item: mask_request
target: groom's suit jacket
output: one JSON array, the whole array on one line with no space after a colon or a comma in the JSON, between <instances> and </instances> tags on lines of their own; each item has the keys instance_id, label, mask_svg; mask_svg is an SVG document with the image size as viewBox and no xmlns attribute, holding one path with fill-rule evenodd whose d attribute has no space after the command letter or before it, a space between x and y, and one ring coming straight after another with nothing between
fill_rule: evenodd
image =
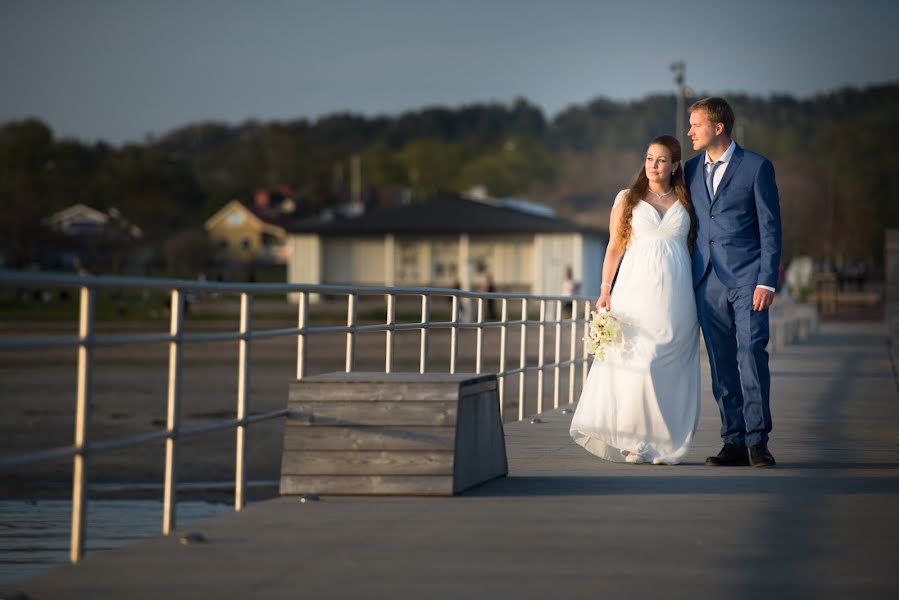
<instances>
[{"instance_id":1,"label":"groom's suit jacket","mask_svg":"<svg viewBox=\"0 0 899 600\"><path fill-rule=\"evenodd\" d=\"M693 284L697 286L711 265L721 282L730 288L761 284L776 288L781 251L781 229L779 199L773 166L769 160L737 145L713 198L709 197L705 181L705 151L685 162L685 174L696 216L696 239L692 256Z\"/></svg>"}]
</instances>

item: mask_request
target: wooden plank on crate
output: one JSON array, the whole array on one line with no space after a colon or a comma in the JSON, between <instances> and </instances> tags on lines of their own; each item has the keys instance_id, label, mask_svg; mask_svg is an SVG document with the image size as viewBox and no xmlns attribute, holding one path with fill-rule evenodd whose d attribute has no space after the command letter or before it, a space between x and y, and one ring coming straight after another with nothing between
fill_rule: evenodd
<instances>
[{"instance_id":1,"label":"wooden plank on crate","mask_svg":"<svg viewBox=\"0 0 899 600\"><path fill-rule=\"evenodd\" d=\"M287 404L289 410L287 422L291 425L304 424L308 425L341 426L366 425L373 426L385 425L392 426L455 426L457 402L385 401L378 402L356 401L332 402L291 402Z\"/></svg>"},{"instance_id":2,"label":"wooden plank on crate","mask_svg":"<svg viewBox=\"0 0 899 600\"><path fill-rule=\"evenodd\" d=\"M440 476L363 475L340 475L306 476L296 475L292 476L281 476L280 493L290 495L312 493L318 494L353 495L403 495L448 496L453 495L453 479L452 475Z\"/></svg>"},{"instance_id":3,"label":"wooden plank on crate","mask_svg":"<svg viewBox=\"0 0 899 600\"><path fill-rule=\"evenodd\" d=\"M460 385L450 382L436 382L432 379L424 381L401 380L392 383L351 380L345 382L311 381L305 380L291 384L288 400L301 402L310 401L382 401L387 400L400 401L404 400L427 401L452 401L459 397ZM476 393L482 389L496 389L496 379L466 383L464 393Z\"/></svg>"},{"instance_id":4,"label":"wooden plank on crate","mask_svg":"<svg viewBox=\"0 0 899 600\"><path fill-rule=\"evenodd\" d=\"M449 383L465 383L470 384L474 382L489 381L496 378L493 374L487 374L477 375L469 373L450 374L446 373L409 373L397 372L391 373L358 371L350 373L342 372L333 372L310 376L303 378L302 382L306 384L322 382L343 384L348 383L367 383L394 385L399 382L409 382L422 384L435 383L441 385Z\"/></svg>"},{"instance_id":5,"label":"wooden plank on crate","mask_svg":"<svg viewBox=\"0 0 899 600\"><path fill-rule=\"evenodd\" d=\"M334 451L307 450L303 451L284 451L282 459L282 476L305 475L453 475L453 450L433 451L372 451L362 450Z\"/></svg>"},{"instance_id":6,"label":"wooden plank on crate","mask_svg":"<svg viewBox=\"0 0 899 600\"><path fill-rule=\"evenodd\" d=\"M454 427L420 427L360 426L337 427L321 426L313 427L292 425L293 421L288 421L288 427L285 432L284 450L433 450L453 450L456 431Z\"/></svg>"},{"instance_id":7,"label":"wooden plank on crate","mask_svg":"<svg viewBox=\"0 0 899 600\"><path fill-rule=\"evenodd\" d=\"M430 384L418 385L403 383L398 383L394 386L378 385L367 383L349 383L338 386L333 384L319 383L304 383L300 385L292 385L288 397L290 401L370 401L374 402L388 400L446 401L452 400L458 396L458 386L449 387L445 385Z\"/></svg>"}]
</instances>

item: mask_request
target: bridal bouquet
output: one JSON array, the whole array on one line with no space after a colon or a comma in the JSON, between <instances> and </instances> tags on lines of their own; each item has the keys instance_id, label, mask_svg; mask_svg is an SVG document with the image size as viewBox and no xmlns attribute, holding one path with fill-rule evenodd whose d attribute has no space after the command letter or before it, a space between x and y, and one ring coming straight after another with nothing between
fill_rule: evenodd
<instances>
[{"instance_id":1,"label":"bridal bouquet","mask_svg":"<svg viewBox=\"0 0 899 600\"><path fill-rule=\"evenodd\" d=\"M620 321L609 312L604 309L591 312L591 319L588 325L586 339L588 351L601 361L605 358L608 347L616 341L621 339L622 335Z\"/></svg>"}]
</instances>

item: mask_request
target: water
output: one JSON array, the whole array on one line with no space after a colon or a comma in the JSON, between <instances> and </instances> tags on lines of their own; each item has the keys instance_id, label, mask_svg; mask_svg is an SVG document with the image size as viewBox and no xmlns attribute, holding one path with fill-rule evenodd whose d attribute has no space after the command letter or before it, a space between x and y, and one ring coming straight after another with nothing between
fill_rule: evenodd
<instances>
[{"instance_id":1,"label":"water","mask_svg":"<svg viewBox=\"0 0 899 600\"><path fill-rule=\"evenodd\" d=\"M32 577L69 561L69 551L71 516L71 500L0 500L0 585L13 583ZM162 502L150 500L91 500L88 504L86 546L87 553L127 545L145 538L161 534L162 520ZM233 510L232 505L197 501L179 501L177 507L178 527Z\"/></svg>"}]
</instances>

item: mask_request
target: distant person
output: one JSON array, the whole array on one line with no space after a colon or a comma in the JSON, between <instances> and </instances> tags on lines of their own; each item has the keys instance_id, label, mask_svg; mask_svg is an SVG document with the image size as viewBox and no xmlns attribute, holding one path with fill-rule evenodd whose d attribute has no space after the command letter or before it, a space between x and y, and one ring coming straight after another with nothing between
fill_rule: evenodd
<instances>
[{"instance_id":1,"label":"distant person","mask_svg":"<svg viewBox=\"0 0 899 600\"><path fill-rule=\"evenodd\" d=\"M856 271L856 278L858 291L862 291L866 290L869 273L867 262L863 260L859 260L857 264Z\"/></svg>"},{"instance_id":2,"label":"distant person","mask_svg":"<svg viewBox=\"0 0 899 600\"><path fill-rule=\"evenodd\" d=\"M578 295L580 292L580 283L575 281L573 277L573 270L571 266L566 267L565 276L562 283L561 295L567 298ZM564 301L564 312L569 318L572 311L572 301Z\"/></svg>"},{"instance_id":3,"label":"distant person","mask_svg":"<svg viewBox=\"0 0 899 600\"><path fill-rule=\"evenodd\" d=\"M809 256L799 256L791 260L785 271L783 287L787 289L791 297L797 300L804 300L804 296L813 289L813 280L815 269L814 261Z\"/></svg>"},{"instance_id":4,"label":"distant person","mask_svg":"<svg viewBox=\"0 0 899 600\"><path fill-rule=\"evenodd\" d=\"M690 107L689 133L694 149L701 153L685 163L685 173L696 213L696 241L692 261L697 308L711 367L713 393L719 408L723 446L718 455L705 459L708 466L735 466L774 467L776 463L767 446L772 424L770 408L770 374L766 348L769 337L769 309L774 298L781 252L781 224L778 192L772 162L760 155L744 149L730 139L736 117L725 99L712 97L698 101Z\"/></svg>"},{"instance_id":5,"label":"distant person","mask_svg":"<svg viewBox=\"0 0 899 600\"><path fill-rule=\"evenodd\" d=\"M481 272L481 291L491 293L496 292L495 284L492 276L487 268L483 268ZM486 319L492 321L496 319L495 299L486 299Z\"/></svg>"},{"instance_id":6,"label":"distant person","mask_svg":"<svg viewBox=\"0 0 899 600\"><path fill-rule=\"evenodd\" d=\"M848 271L848 275L847 279L850 283L850 289L853 291L862 292L865 288L867 280L867 265L864 260L854 260Z\"/></svg>"},{"instance_id":7,"label":"distant person","mask_svg":"<svg viewBox=\"0 0 899 600\"><path fill-rule=\"evenodd\" d=\"M607 309L620 321L625 343L609 345L604 360L594 359L570 427L570 436L588 451L607 461L632 463L677 464L688 454L698 422L700 405L699 333L689 251L692 241L692 208L682 169L680 144L674 137L665 135L651 140L644 161L629 189L622 190L616 197L610 216L610 237L602 267L602 282L595 310Z\"/></svg>"}]
</instances>

